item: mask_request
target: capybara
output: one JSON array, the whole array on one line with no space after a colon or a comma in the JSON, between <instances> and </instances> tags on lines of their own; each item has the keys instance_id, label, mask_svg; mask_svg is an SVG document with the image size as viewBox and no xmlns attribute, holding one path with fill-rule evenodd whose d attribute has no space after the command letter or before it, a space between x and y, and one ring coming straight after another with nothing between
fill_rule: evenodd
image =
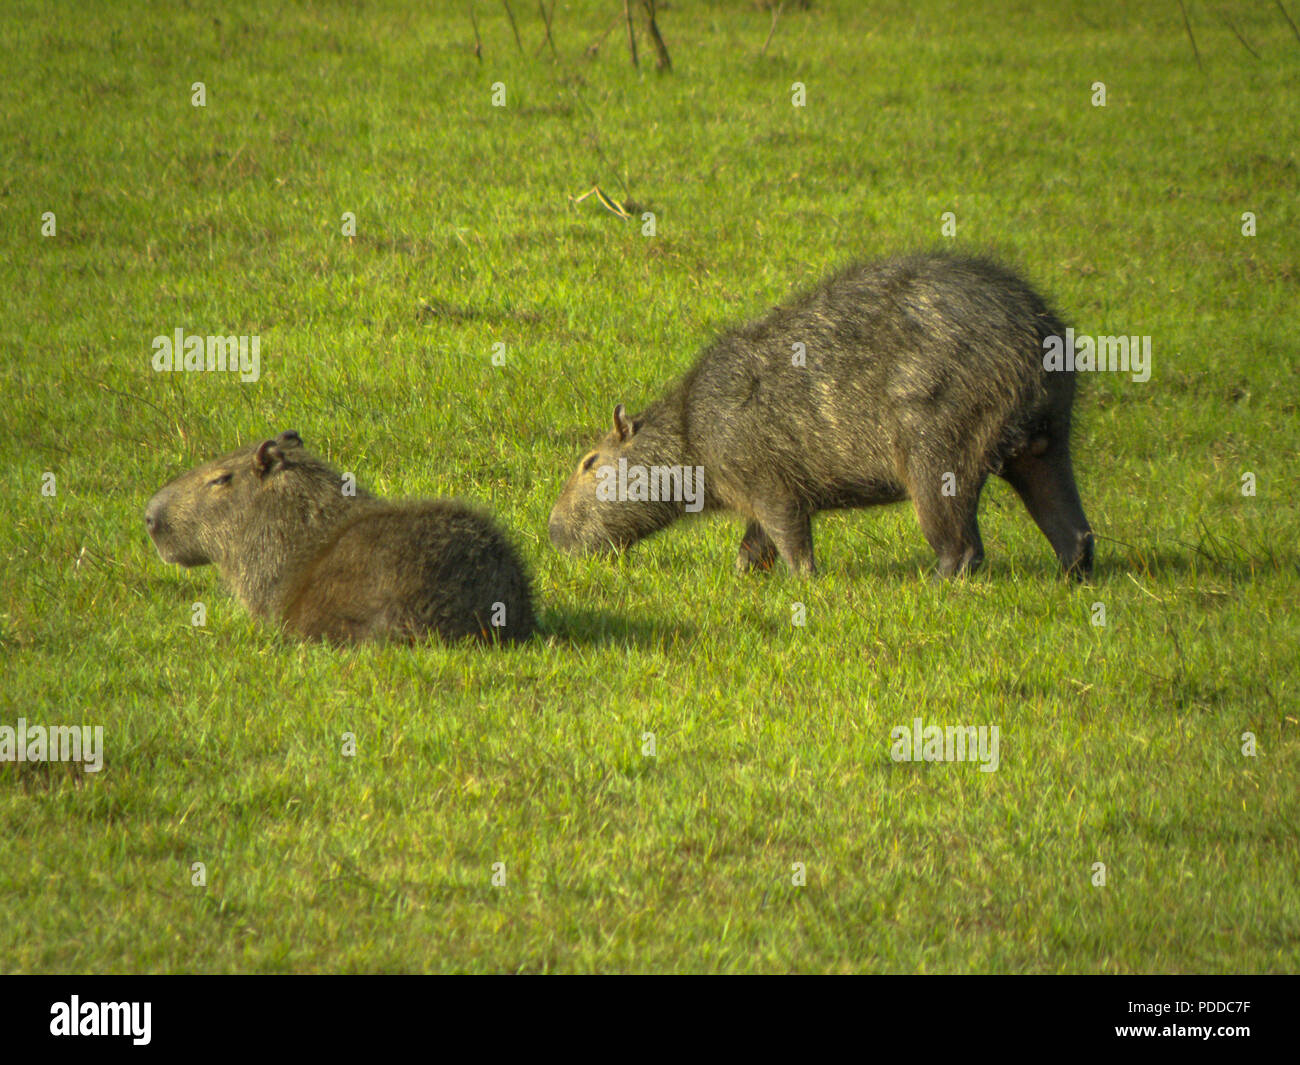
<instances>
[{"instance_id":1,"label":"capybara","mask_svg":"<svg viewBox=\"0 0 1300 1065\"><path fill-rule=\"evenodd\" d=\"M530 583L516 550L490 519L454 499L393 503L372 496L306 450L297 432L287 431L205 463L169 483L151 498L145 512L146 527L163 560L188 567L214 563L235 594L254 615L276 620L292 635L340 643L388 638L416 640L432 632L450 641L465 637L512 642L526 639L535 627Z\"/></svg>"},{"instance_id":2,"label":"capybara","mask_svg":"<svg viewBox=\"0 0 1300 1065\"><path fill-rule=\"evenodd\" d=\"M770 568L778 554L798 574L815 572L810 517L819 510L871 506L910 499L944 576L976 569L984 555L976 518L979 496L988 474L998 474L1012 485L1051 544L1065 572L1081 579L1091 573L1094 540L1074 482L1069 445L1074 376L1044 369L1045 338L1064 335L1064 326L1042 298L1010 271L984 258L924 254L851 266L753 324L733 330L707 347L690 370L659 399L631 418L616 405L612 430L581 460L552 510L548 530L555 546L572 551L620 551L693 510L730 509L747 519L736 568Z\"/></svg>"}]
</instances>

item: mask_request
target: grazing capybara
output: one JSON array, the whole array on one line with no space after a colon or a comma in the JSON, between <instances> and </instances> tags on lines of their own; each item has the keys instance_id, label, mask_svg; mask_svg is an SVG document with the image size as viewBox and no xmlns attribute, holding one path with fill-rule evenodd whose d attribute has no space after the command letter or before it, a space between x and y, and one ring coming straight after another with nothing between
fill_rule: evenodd
<instances>
[{"instance_id":1,"label":"grazing capybara","mask_svg":"<svg viewBox=\"0 0 1300 1065\"><path fill-rule=\"evenodd\" d=\"M417 640L432 632L449 641L467 637L514 642L527 638L535 627L530 583L516 551L490 519L455 500L391 503L376 498L306 451L297 432L284 431L275 438L248 445L194 469L169 483L151 498L145 512L146 527L163 560L188 567L214 563L235 594L254 615L276 620L292 635L341 643L388 638Z\"/></svg>"},{"instance_id":2,"label":"grazing capybara","mask_svg":"<svg viewBox=\"0 0 1300 1065\"><path fill-rule=\"evenodd\" d=\"M709 346L682 379L634 418L617 405L611 431L582 459L552 510L548 531L555 546L572 551L620 551L689 512L727 508L747 518L736 569L770 568L778 554L798 574L815 572L810 519L817 511L913 500L922 532L938 557L939 572L948 577L975 569L984 555L976 518L980 491L990 473L1010 482L1053 548L1065 572L1081 579L1092 571L1093 537L1075 487L1069 448L1074 373L1044 369L1044 338L1064 335L1064 326L1042 298L1010 271L986 259L927 254L848 267L759 321L728 333Z\"/></svg>"}]
</instances>

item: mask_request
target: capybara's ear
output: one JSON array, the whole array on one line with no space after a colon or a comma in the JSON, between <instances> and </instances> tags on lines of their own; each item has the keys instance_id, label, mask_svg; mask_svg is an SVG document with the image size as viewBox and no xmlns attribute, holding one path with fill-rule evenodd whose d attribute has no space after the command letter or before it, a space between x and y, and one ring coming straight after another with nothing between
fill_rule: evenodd
<instances>
[{"instance_id":1,"label":"capybara's ear","mask_svg":"<svg viewBox=\"0 0 1300 1065\"><path fill-rule=\"evenodd\" d=\"M283 455L278 446L276 440L269 439L263 441L255 451L252 462L254 473L263 477L278 465L283 465Z\"/></svg>"},{"instance_id":2,"label":"capybara's ear","mask_svg":"<svg viewBox=\"0 0 1300 1065\"><path fill-rule=\"evenodd\" d=\"M284 430L278 436L276 442L281 449L291 446L302 446L303 443L299 434L296 430Z\"/></svg>"},{"instance_id":3,"label":"capybara's ear","mask_svg":"<svg viewBox=\"0 0 1300 1065\"><path fill-rule=\"evenodd\" d=\"M618 434L620 441L625 441L633 435L635 428L631 420L627 415L624 406L620 403L615 408L613 417L614 425L614 431Z\"/></svg>"}]
</instances>

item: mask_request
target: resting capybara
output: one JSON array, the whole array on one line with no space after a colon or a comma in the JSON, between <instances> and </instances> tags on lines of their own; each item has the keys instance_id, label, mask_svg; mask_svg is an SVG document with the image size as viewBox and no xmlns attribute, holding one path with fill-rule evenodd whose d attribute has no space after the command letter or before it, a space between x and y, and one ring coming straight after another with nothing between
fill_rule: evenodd
<instances>
[{"instance_id":1,"label":"resting capybara","mask_svg":"<svg viewBox=\"0 0 1300 1065\"><path fill-rule=\"evenodd\" d=\"M188 567L214 563L235 594L254 615L276 620L296 636L342 642L388 638L419 639L432 631L448 641L468 637L517 642L530 636L534 626L530 583L515 549L489 518L453 499L390 504L345 481L342 475L305 450L297 432L286 431L201 465L166 485L147 503L145 525L163 560Z\"/></svg>"},{"instance_id":2,"label":"resting capybara","mask_svg":"<svg viewBox=\"0 0 1300 1065\"><path fill-rule=\"evenodd\" d=\"M580 463L553 508L548 529L555 546L572 551L620 551L693 510L730 509L747 518L736 568L770 568L778 553L793 572L815 572L810 519L817 511L913 500L921 528L946 577L975 569L984 555L976 518L980 492L988 474L998 474L1014 487L1069 574L1081 578L1091 573L1094 540L1076 489L1069 452L1074 373L1044 368L1044 339L1064 335L1064 327L1043 299L1013 273L985 259L928 254L851 266L759 321L732 331L710 345L676 386L633 418L617 405L612 429Z\"/></svg>"}]
</instances>

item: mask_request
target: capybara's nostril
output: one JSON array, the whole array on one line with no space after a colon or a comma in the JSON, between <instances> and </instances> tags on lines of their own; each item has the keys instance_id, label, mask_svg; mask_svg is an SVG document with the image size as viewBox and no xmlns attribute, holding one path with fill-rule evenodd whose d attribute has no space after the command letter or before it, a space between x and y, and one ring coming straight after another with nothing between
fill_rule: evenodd
<instances>
[{"instance_id":1,"label":"capybara's nostril","mask_svg":"<svg viewBox=\"0 0 1300 1065\"><path fill-rule=\"evenodd\" d=\"M152 535L156 532L160 525L160 509L152 504L146 509L145 516L145 523L147 531Z\"/></svg>"}]
</instances>

